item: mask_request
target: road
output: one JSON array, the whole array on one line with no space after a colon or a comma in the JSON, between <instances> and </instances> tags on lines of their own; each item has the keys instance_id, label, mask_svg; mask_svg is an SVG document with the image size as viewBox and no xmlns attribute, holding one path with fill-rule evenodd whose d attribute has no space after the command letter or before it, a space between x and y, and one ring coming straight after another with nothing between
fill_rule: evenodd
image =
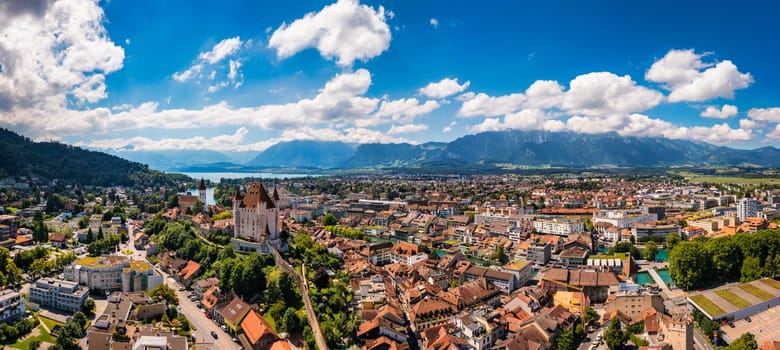
<instances>
[{"instance_id":1,"label":"road","mask_svg":"<svg viewBox=\"0 0 780 350\"><path fill-rule=\"evenodd\" d=\"M320 350L324 350L328 349L327 344L323 335L315 312L311 303L310 297L308 293L308 285L305 278L305 264L302 264L302 274L298 274L292 266L287 261L282 258L276 249L273 249L273 254L276 265L280 267L283 270L293 275L301 291L301 295L303 299L307 313L308 318L315 337L315 341L317 346Z\"/></svg>"},{"instance_id":2,"label":"road","mask_svg":"<svg viewBox=\"0 0 780 350\"><path fill-rule=\"evenodd\" d=\"M693 334L694 332L694 348L697 350L714 350L714 348L710 341L703 336L698 330L694 329Z\"/></svg>"},{"instance_id":3,"label":"road","mask_svg":"<svg viewBox=\"0 0 780 350\"><path fill-rule=\"evenodd\" d=\"M214 322L206 317L204 311L197 307L197 302L190 301L188 297L189 291L179 291L181 285L163 271L157 269L164 279L164 283L171 288L176 291L179 302L179 309L187 318L195 330L192 332L196 342L207 343L213 343L216 349L225 350L235 350L239 349L239 344L232 341L232 337L224 331ZM123 249L128 249L133 251L133 258L146 260L145 251L137 251L132 241L133 235L133 231L132 226L128 225L130 239L127 244ZM214 339L210 333L212 331L217 332L218 338Z\"/></svg>"}]
</instances>

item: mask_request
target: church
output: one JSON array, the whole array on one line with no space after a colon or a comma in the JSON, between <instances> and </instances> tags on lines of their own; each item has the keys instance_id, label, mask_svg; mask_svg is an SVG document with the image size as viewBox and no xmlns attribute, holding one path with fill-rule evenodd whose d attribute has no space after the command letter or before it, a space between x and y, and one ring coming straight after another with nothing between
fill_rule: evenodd
<instances>
[{"instance_id":1,"label":"church","mask_svg":"<svg viewBox=\"0 0 780 350\"><path fill-rule=\"evenodd\" d=\"M238 188L232 198L233 204L232 212L233 216L233 235L232 244L235 251L243 253L258 252L265 254L270 254L270 247L266 244L279 248L279 234L281 227L279 212L279 196L275 187L271 197L262 184L257 182L252 182L243 194Z\"/></svg>"}]
</instances>

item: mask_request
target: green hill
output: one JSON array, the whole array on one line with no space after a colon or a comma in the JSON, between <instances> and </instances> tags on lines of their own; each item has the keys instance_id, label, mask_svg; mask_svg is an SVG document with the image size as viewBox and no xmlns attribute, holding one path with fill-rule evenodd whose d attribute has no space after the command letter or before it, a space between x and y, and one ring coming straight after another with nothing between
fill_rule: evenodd
<instances>
[{"instance_id":1,"label":"green hill","mask_svg":"<svg viewBox=\"0 0 780 350\"><path fill-rule=\"evenodd\" d=\"M178 180L187 180L185 176L178 174L168 174L149 169L148 166L103 153L88 150L56 142L35 142L28 138L15 133L9 130L0 128L0 178L11 176L35 176L46 179L57 179L69 183L102 186L120 185L129 186L157 186L161 185L174 186Z\"/></svg>"}]
</instances>

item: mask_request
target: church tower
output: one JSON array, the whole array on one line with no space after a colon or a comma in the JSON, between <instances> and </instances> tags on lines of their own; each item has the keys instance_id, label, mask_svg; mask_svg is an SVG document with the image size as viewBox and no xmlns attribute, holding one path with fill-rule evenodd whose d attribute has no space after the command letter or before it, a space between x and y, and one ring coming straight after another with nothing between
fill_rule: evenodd
<instances>
[{"instance_id":1,"label":"church tower","mask_svg":"<svg viewBox=\"0 0 780 350\"><path fill-rule=\"evenodd\" d=\"M205 182L203 178L202 178L200 183L199 186L199 199L203 205L204 209L204 211L207 207L207 196L206 194L207 190Z\"/></svg>"}]
</instances>

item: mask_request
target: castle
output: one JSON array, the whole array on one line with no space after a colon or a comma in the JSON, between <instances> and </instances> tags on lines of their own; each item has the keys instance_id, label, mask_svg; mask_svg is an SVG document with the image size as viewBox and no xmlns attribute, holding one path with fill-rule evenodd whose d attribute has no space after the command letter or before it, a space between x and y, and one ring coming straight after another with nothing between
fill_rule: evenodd
<instances>
[{"instance_id":1,"label":"castle","mask_svg":"<svg viewBox=\"0 0 780 350\"><path fill-rule=\"evenodd\" d=\"M243 195L238 188L233 197L233 235L232 244L235 251L240 252L258 252L270 255L270 248L266 244L279 248L279 233L281 226L279 215L279 196L275 187L271 197L261 183L253 182Z\"/></svg>"}]
</instances>

